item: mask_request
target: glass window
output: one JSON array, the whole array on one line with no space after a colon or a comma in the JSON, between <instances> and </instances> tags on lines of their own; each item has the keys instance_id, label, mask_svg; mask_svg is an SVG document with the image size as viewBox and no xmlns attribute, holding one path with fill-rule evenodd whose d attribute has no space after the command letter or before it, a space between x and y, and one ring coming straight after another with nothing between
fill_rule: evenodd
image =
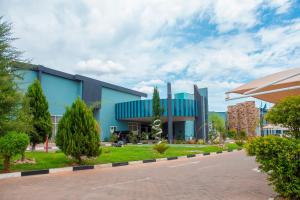
<instances>
[{"instance_id":1,"label":"glass window","mask_svg":"<svg viewBox=\"0 0 300 200\"><path fill-rule=\"evenodd\" d=\"M56 133L57 135L58 124L62 116L60 115L53 115L51 116L52 124L52 135L50 139L51 142L54 142L55 141Z\"/></svg>"}]
</instances>

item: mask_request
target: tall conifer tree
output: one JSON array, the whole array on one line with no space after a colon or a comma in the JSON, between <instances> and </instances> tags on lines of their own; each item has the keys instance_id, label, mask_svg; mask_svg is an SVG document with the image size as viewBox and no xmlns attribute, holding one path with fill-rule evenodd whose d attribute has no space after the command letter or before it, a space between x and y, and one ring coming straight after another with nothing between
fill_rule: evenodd
<instances>
[{"instance_id":1,"label":"tall conifer tree","mask_svg":"<svg viewBox=\"0 0 300 200\"><path fill-rule=\"evenodd\" d=\"M153 95L152 100L153 113L153 117L154 121L156 119L160 119L161 114L162 110L160 106L160 97L159 92L157 87L154 87Z\"/></svg>"},{"instance_id":2,"label":"tall conifer tree","mask_svg":"<svg viewBox=\"0 0 300 200\"><path fill-rule=\"evenodd\" d=\"M83 156L90 157L97 157L100 153L100 127L95 119L94 119L92 111L79 97L72 105L69 109L69 106L61 119L58 126L58 130L56 138L56 145L67 155L69 155L76 159L81 164Z\"/></svg>"},{"instance_id":3,"label":"tall conifer tree","mask_svg":"<svg viewBox=\"0 0 300 200\"><path fill-rule=\"evenodd\" d=\"M48 136L50 139L52 132L52 127L51 116L48 110L48 103L44 94L40 83L37 79L33 84L29 86L28 91L27 89L26 97L29 101L30 111L32 115L33 128L29 133L30 141L32 145L33 150L35 149L35 145L39 143L45 142Z\"/></svg>"}]
</instances>

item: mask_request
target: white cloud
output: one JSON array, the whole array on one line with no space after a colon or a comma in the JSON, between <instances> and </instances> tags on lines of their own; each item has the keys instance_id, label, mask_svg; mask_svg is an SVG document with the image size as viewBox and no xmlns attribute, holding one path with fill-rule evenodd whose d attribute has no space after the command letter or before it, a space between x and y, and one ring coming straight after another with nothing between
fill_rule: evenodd
<instances>
[{"instance_id":1,"label":"white cloud","mask_svg":"<svg viewBox=\"0 0 300 200\"><path fill-rule=\"evenodd\" d=\"M131 88L151 94L155 85L159 86L163 97L166 93L165 88L167 81L172 82L174 92L193 91L193 84L197 83L199 87L209 87L211 110L225 110L224 92L237 86L243 82L248 81L266 74L287 68L300 66L300 44L299 21L295 20L288 23L265 27L256 32L249 32L250 28L262 23L260 17L260 9L265 7L275 9L277 14L283 14L293 7L292 1L284 0L225 0L205 1L193 0L189 1L181 0L160 1L156 0L142 1L138 0L70 1L35 1L4 0L0 2L0 11L6 19L12 22L14 26L14 35L20 39L14 44L21 50L25 50L25 58L32 58L33 62L67 72L87 75L101 80ZM179 32L187 28L193 29L194 23L200 23L204 21L216 26L218 33L214 35L207 35L203 38L191 39L189 32ZM193 32L194 35L205 33L207 26Z\"/></svg>"},{"instance_id":2,"label":"white cloud","mask_svg":"<svg viewBox=\"0 0 300 200\"><path fill-rule=\"evenodd\" d=\"M148 93L148 97L151 97L151 95L153 92L153 87L145 85L143 86L137 86L133 88L135 90L146 93L147 95Z\"/></svg>"},{"instance_id":3,"label":"white cloud","mask_svg":"<svg viewBox=\"0 0 300 200\"><path fill-rule=\"evenodd\" d=\"M152 80L146 81L142 81L142 82L138 84L144 85L148 85L157 86L165 84L165 82L159 79L154 79Z\"/></svg>"},{"instance_id":4,"label":"white cloud","mask_svg":"<svg viewBox=\"0 0 300 200\"><path fill-rule=\"evenodd\" d=\"M262 2L262 0L217 0L214 7L214 15L211 20L217 24L220 31L225 32L230 30L236 27L239 27L239 29L245 29L249 28L253 26L257 23L257 20L256 11L258 7Z\"/></svg>"},{"instance_id":5,"label":"white cloud","mask_svg":"<svg viewBox=\"0 0 300 200\"><path fill-rule=\"evenodd\" d=\"M98 75L117 74L122 72L125 71L125 68L121 65L114 62L110 60L104 61L97 59L89 59L91 60L82 61L78 62L77 67L76 69L75 67L75 71L77 71L80 73L90 74L97 75Z\"/></svg>"},{"instance_id":6,"label":"white cloud","mask_svg":"<svg viewBox=\"0 0 300 200\"><path fill-rule=\"evenodd\" d=\"M287 12L288 10L292 5L292 0L271 0L270 2L269 0L269 5L274 8L276 9L276 13L279 14L281 14Z\"/></svg>"}]
</instances>

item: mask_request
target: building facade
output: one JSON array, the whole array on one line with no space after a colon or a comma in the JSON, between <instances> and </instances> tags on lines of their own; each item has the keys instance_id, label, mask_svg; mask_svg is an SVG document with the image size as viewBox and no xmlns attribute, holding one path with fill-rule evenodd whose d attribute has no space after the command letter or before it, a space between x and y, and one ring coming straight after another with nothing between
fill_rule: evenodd
<instances>
[{"instance_id":1,"label":"building facade","mask_svg":"<svg viewBox=\"0 0 300 200\"><path fill-rule=\"evenodd\" d=\"M235 104L237 105L228 106L228 110L227 114L228 120L228 128L231 130L241 131L245 131L246 132L248 136L256 136L257 134L257 130L259 123L259 117L260 113L258 108L256 108L255 103L254 101L246 101L246 102Z\"/></svg>"},{"instance_id":2,"label":"building facade","mask_svg":"<svg viewBox=\"0 0 300 200\"><path fill-rule=\"evenodd\" d=\"M31 69L21 71L24 79L18 83L20 87L24 92L32 82L37 79L40 81L43 91L49 103L49 111L51 115L53 124L53 136L55 137L59 121L65 111L66 107L71 105L78 97L85 101L89 105L94 105L94 116L101 126L101 141L109 140L112 131L135 131L138 133L151 131L152 113L152 99L144 99L147 94L104 82L80 75L73 75L41 66L32 66ZM175 94L173 99L170 86L170 96L165 99L161 99L163 130L166 137L177 139L207 139L208 129L208 109L207 88L198 89L196 85L194 87L194 94L182 93Z\"/></svg>"}]
</instances>

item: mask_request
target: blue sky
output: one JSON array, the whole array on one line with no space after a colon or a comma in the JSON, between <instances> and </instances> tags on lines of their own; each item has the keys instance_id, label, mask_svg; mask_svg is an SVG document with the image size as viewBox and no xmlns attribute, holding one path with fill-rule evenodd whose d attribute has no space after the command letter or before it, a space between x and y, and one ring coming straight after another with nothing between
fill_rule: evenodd
<instances>
[{"instance_id":1,"label":"blue sky","mask_svg":"<svg viewBox=\"0 0 300 200\"><path fill-rule=\"evenodd\" d=\"M24 52L24 58L31 59L32 63L42 65L71 73L81 74L151 94L153 86L157 85L160 89L162 98L166 93L166 83L171 81L174 92L193 92L193 84L209 88L209 94L210 110L224 111L229 103L224 101L224 93L242 84L265 75L291 68L300 67L300 0L215 0L211 1L189 0L142 1L138 0L80 1L60 1L56 0L30 1L0 0L0 15L3 15L5 20L12 22L14 27L14 36L20 38L13 44Z\"/></svg>"}]
</instances>

